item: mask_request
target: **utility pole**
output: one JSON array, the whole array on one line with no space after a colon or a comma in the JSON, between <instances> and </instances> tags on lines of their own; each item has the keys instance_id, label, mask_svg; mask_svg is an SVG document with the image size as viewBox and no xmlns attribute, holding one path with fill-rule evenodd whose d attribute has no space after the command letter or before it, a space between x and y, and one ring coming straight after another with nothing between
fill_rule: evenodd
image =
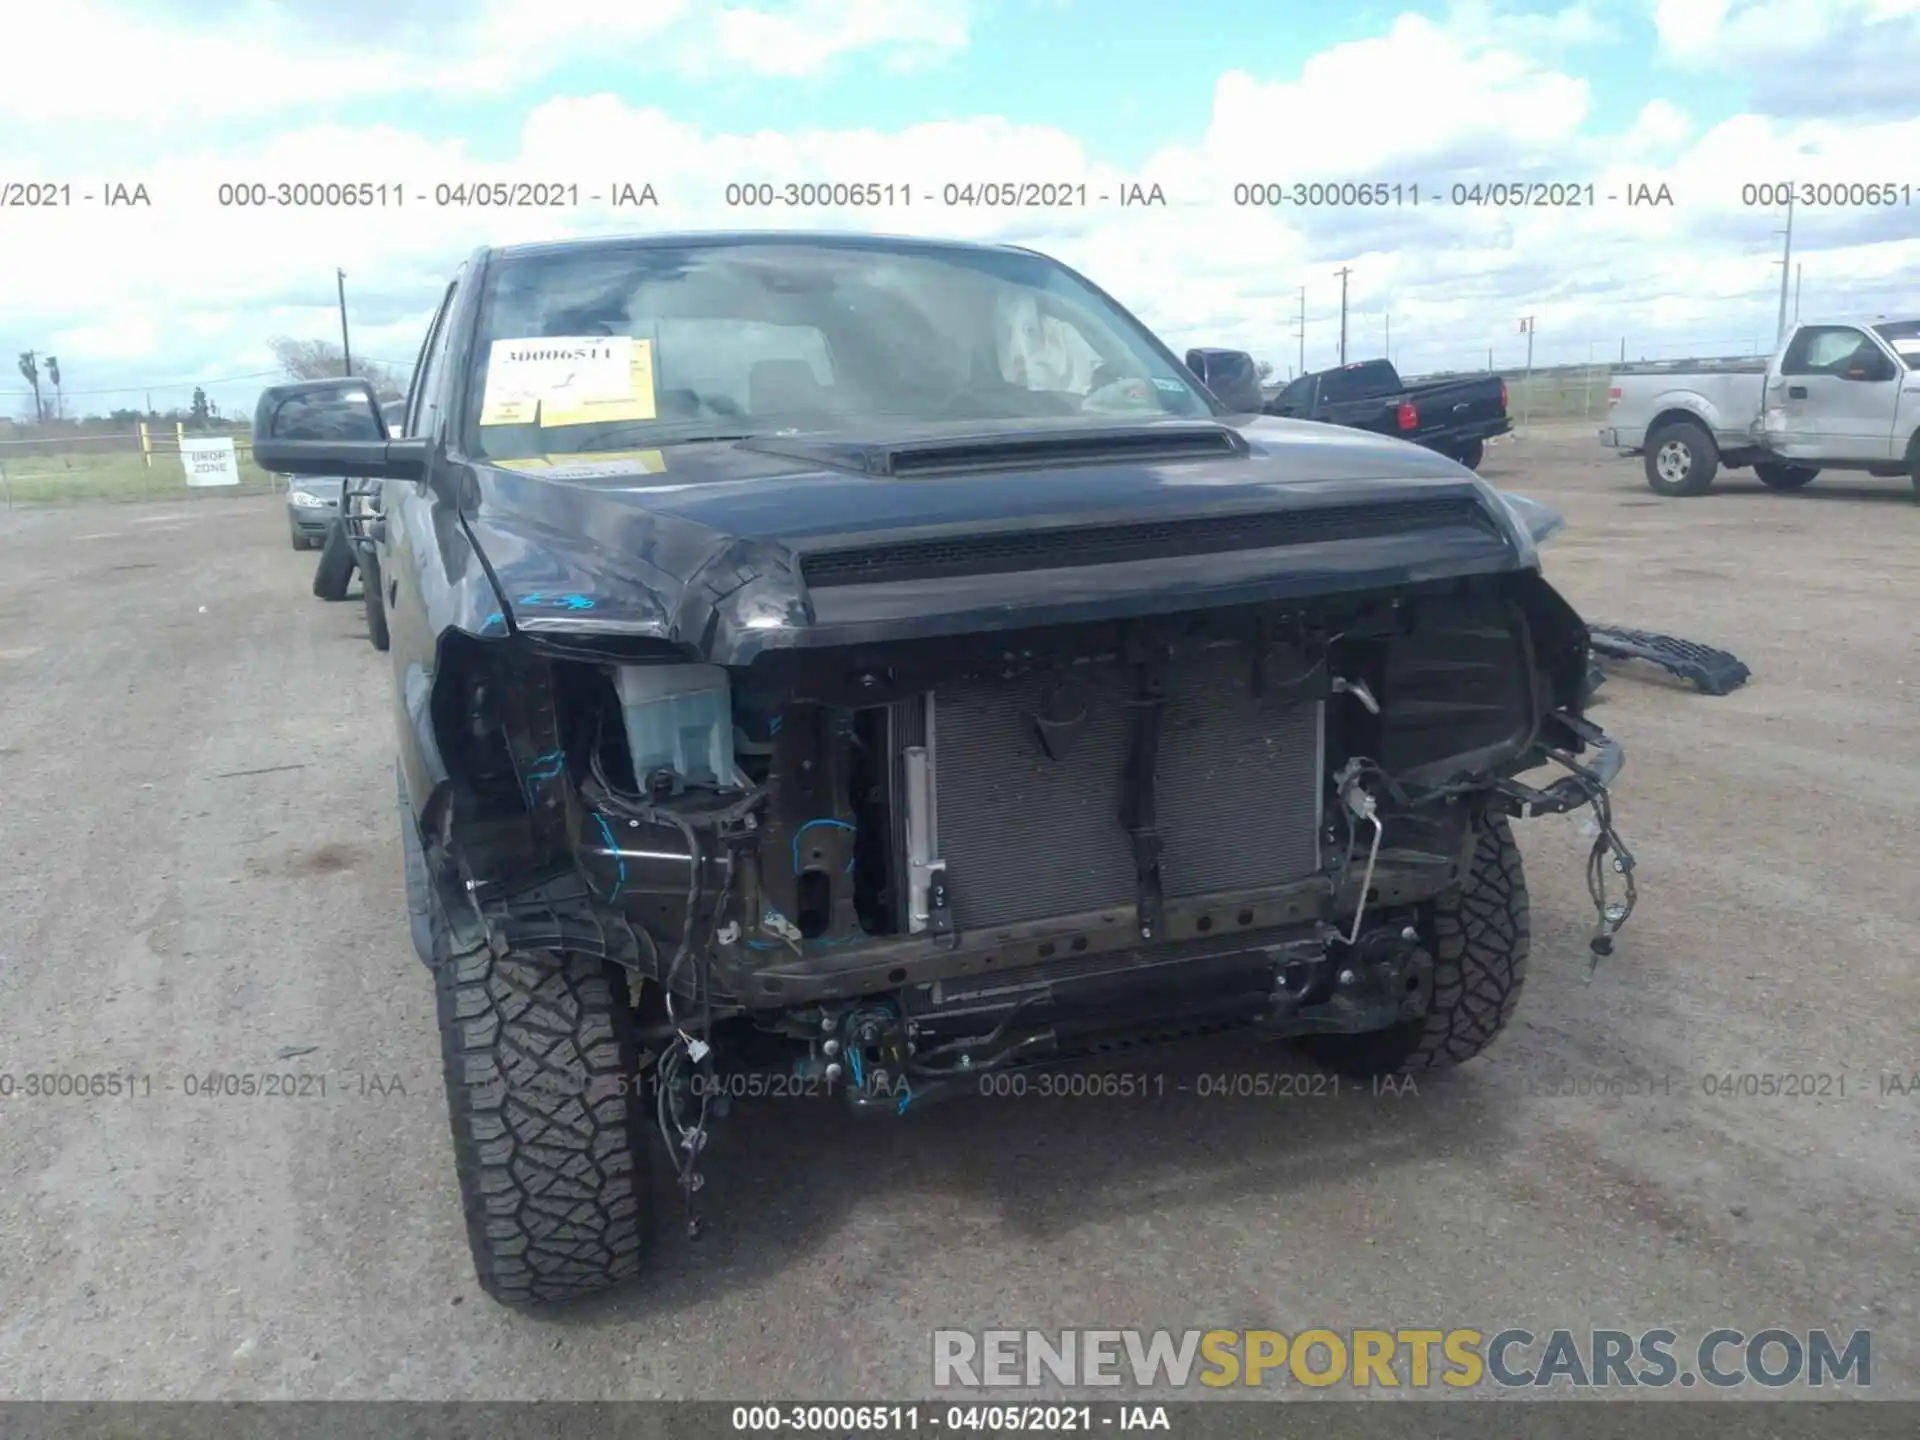
<instances>
[{"instance_id":1,"label":"utility pole","mask_svg":"<svg viewBox=\"0 0 1920 1440\"><path fill-rule=\"evenodd\" d=\"M1792 231L1794 207L1794 195L1790 188L1785 230L1779 233L1784 234L1784 246L1782 259L1778 263L1782 269L1778 322L1776 338L1776 348L1786 333L1789 283L1791 276L1792 248Z\"/></svg>"},{"instance_id":2,"label":"utility pole","mask_svg":"<svg viewBox=\"0 0 1920 1440\"><path fill-rule=\"evenodd\" d=\"M344 294L344 269L336 269L343 351L343 374L350 378L352 374L346 305Z\"/></svg>"},{"instance_id":3,"label":"utility pole","mask_svg":"<svg viewBox=\"0 0 1920 1440\"><path fill-rule=\"evenodd\" d=\"M1339 363L1343 366L1347 363L1348 315L1348 278L1351 272L1351 267L1343 266L1338 273L1342 282L1340 324Z\"/></svg>"},{"instance_id":4,"label":"utility pole","mask_svg":"<svg viewBox=\"0 0 1920 1440\"><path fill-rule=\"evenodd\" d=\"M1297 333L1299 346L1299 374L1305 375L1304 350L1306 315L1306 285L1301 285L1300 290L1300 304Z\"/></svg>"},{"instance_id":5,"label":"utility pole","mask_svg":"<svg viewBox=\"0 0 1920 1440\"><path fill-rule=\"evenodd\" d=\"M1535 322L1535 317L1531 315L1520 320L1520 328L1527 336L1526 382L1524 391L1522 423L1524 429L1530 416L1531 392L1531 373L1533 361Z\"/></svg>"},{"instance_id":6,"label":"utility pole","mask_svg":"<svg viewBox=\"0 0 1920 1440\"><path fill-rule=\"evenodd\" d=\"M1796 261L1795 270L1795 282L1793 312L1793 319L1795 324L1799 324L1801 287L1803 276L1803 264Z\"/></svg>"},{"instance_id":7,"label":"utility pole","mask_svg":"<svg viewBox=\"0 0 1920 1440\"><path fill-rule=\"evenodd\" d=\"M1391 317L1389 312L1383 317L1385 329L1386 355L1390 362L1392 354L1391 339Z\"/></svg>"}]
</instances>

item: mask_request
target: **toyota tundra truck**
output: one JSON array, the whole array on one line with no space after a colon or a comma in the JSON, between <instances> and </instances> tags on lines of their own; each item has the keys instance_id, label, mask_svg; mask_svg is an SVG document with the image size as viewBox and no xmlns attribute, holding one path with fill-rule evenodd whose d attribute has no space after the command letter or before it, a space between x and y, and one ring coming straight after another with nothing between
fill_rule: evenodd
<instances>
[{"instance_id":1,"label":"toyota tundra truck","mask_svg":"<svg viewBox=\"0 0 1920 1440\"><path fill-rule=\"evenodd\" d=\"M1026 249L863 236L758 233L589 239L475 251L447 285L420 352L400 435L356 379L277 385L259 398L255 450L272 470L382 480L375 544L389 620L400 830L413 943L432 974L458 1182L478 1279L498 1301L530 1307L593 1293L639 1272L648 1250L649 1165L670 1164L694 1234L710 1128L749 1080L899 1121L1022 1069L1189 1044L1292 1042L1334 1072L1375 1077L1468 1062L1509 1025L1531 960L1530 900L1514 821L1577 808L1591 811L1592 966L1633 909L1633 864L1611 821L1620 747L1586 716L1588 628L1542 574L1536 543L1559 519L1439 456L1382 436L1260 416L1217 395L1118 302L1063 264Z\"/></svg>"}]
</instances>

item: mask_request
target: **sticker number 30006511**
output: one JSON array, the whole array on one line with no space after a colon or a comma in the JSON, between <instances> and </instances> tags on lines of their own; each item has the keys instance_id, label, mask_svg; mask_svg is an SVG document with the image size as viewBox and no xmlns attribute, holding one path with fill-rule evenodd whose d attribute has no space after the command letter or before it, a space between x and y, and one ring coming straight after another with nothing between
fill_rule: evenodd
<instances>
[{"instance_id":1,"label":"sticker number 30006511","mask_svg":"<svg viewBox=\"0 0 1920 1440\"><path fill-rule=\"evenodd\" d=\"M642 421L657 418L651 341L624 336L558 337L494 340L489 354L487 382L480 421L481 426L537 424L544 428L610 421Z\"/></svg>"}]
</instances>

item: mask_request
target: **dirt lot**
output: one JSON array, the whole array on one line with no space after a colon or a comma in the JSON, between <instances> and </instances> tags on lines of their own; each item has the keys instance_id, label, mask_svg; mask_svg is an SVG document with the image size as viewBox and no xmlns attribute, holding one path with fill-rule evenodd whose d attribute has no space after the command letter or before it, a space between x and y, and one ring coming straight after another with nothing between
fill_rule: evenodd
<instances>
[{"instance_id":1,"label":"dirt lot","mask_svg":"<svg viewBox=\"0 0 1920 1440\"><path fill-rule=\"evenodd\" d=\"M665 1194L653 1276L630 1293L548 1321L503 1312L475 1289L461 1232L427 979L407 943L391 776L390 682L353 605L311 599L312 557L290 552L279 503L87 507L0 517L0 1080L0 1387L10 1398L896 1396L927 1392L932 1328L1472 1326L1871 1329L1876 1394L1919 1396L1920 1093L1888 1093L1920 1071L1913 818L1920 810L1919 509L1898 481L1823 482L1782 497L1733 475L1701 501L1658 501L1637 470L1577 438L1520 442L1489 454L1488 478L1563 506L1571 529L1549 546L1548 571L1591 618L1678 632L1735 650L1755 670L1747 690L1719 699L1620 674L1597 715L1629 748L1616 816L1641 861L1641 912L1589 988L1579 820L1538 820L1521 831L1535 896L1534 965L1519 1022L1488 1057L1411 1095L1330 1099L978 1100L891 1124L783 1101L736 1113L715 1139L706 1238L690 1245ZM212 1071L326 1077L326 1093L267 1098L188 1093ZM90 1098L29 1096L28 1075L131 1075L134 1093ZM1297 1067L1288 1056L1198 1053L1173 1067L1179 1075ZM1707 1093L1723 1075L1805 1077L1815 1096Z\"/></svg>"}]
</instances>

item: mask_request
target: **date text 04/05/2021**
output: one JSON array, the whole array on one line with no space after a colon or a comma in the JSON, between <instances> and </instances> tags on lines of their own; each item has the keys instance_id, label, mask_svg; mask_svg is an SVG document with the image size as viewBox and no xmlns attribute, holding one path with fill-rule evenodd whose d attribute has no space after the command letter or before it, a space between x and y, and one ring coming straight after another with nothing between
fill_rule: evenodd
<instances>
[{"instance_id":1,"label":"date text 04/05/2021","mask_svg":"<svg viewBox=\"0 0 1920 1440\"><path fill-rule=\"evenodd\" d=\"M408 1095L406 1081L399 1074L352 1071L323 1072L191 1070L174 1077L134 1071L75 1072L51 1070L31 1070L23 1072L0 1072L0 1103L42 1100L63 1101L135 1101L176 1096L191 1098L325 1099L330 1097L379 1098Z\"/></svg>"},{"instance_id":2,"label":"date text 04/05/2021","mask_svg":"<svg viewBox=\"0 0 1920 1440\"><path fill-rule=\"evenodd\" d=\"M658 208L661 199L651 182L612 180L584 185L574 181L442 181L429 185L396 181L299 181L225 181L216 188L216 204L227 209L315 209L319 208L380 209L402 208L408 203L444 208L511 209L573 209L584 204L624 208Z\"/></svg>"},{"instance_id":3,"label":"date text 04/05/2021","mask_svg":"<svg viewBox=\"0 0 1920 1440\"><path fill-rule=\"evenodd\" d=\"M1172 1431L1166 1407L1152 1404L997 1404L918 1405L914 1404L750 1404L731 1407L730 1428L736 1433L861 1434L977 1433L991 1435L1014 1433L1065 1435L1120 1431Z\"/></svg>"}]
</instances>

